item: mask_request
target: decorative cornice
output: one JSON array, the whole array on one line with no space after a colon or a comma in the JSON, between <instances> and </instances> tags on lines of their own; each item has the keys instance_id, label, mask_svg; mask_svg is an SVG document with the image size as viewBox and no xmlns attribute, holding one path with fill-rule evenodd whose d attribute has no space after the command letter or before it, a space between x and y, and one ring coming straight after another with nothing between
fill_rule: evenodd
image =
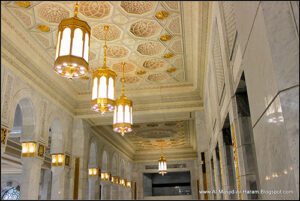
<instances>
[{"instance_id":1,"label":"decorative cornice","mask_svg":"<svg viewBox=\"0 0 300 201\"><path fill-rule=\"evenodd\" d=\"M1 53L1 57L5 63L9 64L10 65L6 65L9 69L16 73L16 75L22 78L23 79L30 85L46 97L48 98L59 105L63 109L73 116L74 115L73 110L74 107L71 106L68 101L65 100L61 97L57 97L57 93L52 88L47 86L38 76L34 75L34 73L29 73L28 71L29 69L25 67L24 69L24 64L21 62L4 48L2 48ZM2 44L4 44L5 43L3 39L1 36ZM57 100L60 99L60 101Z\"/></svg>"}]
</instances>

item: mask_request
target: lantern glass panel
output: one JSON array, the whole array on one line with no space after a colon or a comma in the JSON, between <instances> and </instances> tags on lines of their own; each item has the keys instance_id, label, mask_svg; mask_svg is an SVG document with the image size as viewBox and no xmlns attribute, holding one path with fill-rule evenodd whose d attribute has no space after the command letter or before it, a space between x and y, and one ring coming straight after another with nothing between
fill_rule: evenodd
<instances>
[{"instance_id":1,"label":"lantern glass panel","mask_svg":"<svg viewBox=\"0 0 300 201\"><path fill-rule=\"evenodd\" d=\"M74 32L74 36L72 46L72 55L80 57L82 57L83 43L83 39L82 41L83 35L82 30L80 28L76 28Z\"/></svg>"},{"instance_id":2,"label":"lantern glass panel","mask_svg":"<svg viewBox=\"0 0 300 201\"><path fill-rule=\"evenodd\" d=\"M93 89L92 94L92 98L93 100L97 98L97 88L98 78L96 78L98 77L94 78Z\"/></svg>"},{"instance_id":3,"label":"lantern glass panel","mask_svg":"<svg viewBox=\"0 0 300 201\"><path fill-rule=\"evenodd\" d=\"M126 123L130 123L130 116L129 107L127 104L125 107L125 118L124 122Z\"/></svg>"},{"instance_id":4,"label":"lantern glass panel","mask_svg":"<svg viewBox=\"0 0 300 201\"><path fill-rule=\"evenodd\" d=\"M60 52L60 56L68 55L70 54L70 50L71 34L71 29L69 28L65 28L63 32L61 43L62 43L61 45Z\"/></svg>"},{"instance_id":5,"label":"lantern glass panel","mask_svg":"<svg viewBox=\"0 0 300 201\"><path fill-rule=\"evenodd\" d=\"M132 119L132 107L130 107L130 123L133 124Z\"/></svg>"},{"instance_id":6,"label":"lantern glass panel","mask_svg":"<svg viewBox=\"0 0 300 201\"><path fill-rule=\"evenodd\" d=\"M113 124L117 123L116 122L116 117L117 111L115 107L114 112Z\"/></svg>"},{"instance_id":7,"label":"lantern glass panel","mask_svg":"<svg viewBox=\"0 0 300 201\"><path fill-rule=\"evenodd\" d=\"M86 61L87 62L88 62L88 58L89 46L89 36L87 32L85 35L84 53L84 58Z\"/></svg>"},{"instance_id":8,"label":"lantern glass panel","mask_svg":"<svg viewBox=\"0 0 300 201\"><path fill-rule=\"evenodd\" d=\"M60 43L61 31L59 31L58 37L58 41L56 49L56 54L55 59L57 59L58 55L58 54Z\"/></svg>"},{"instance_id":9,"label":"lantern glass panel","mask_svg":"<svg viewBox=\"0 0 300 201\"><path fill-rule=\"evenodd\" d=\"M106 98L107 92L106 78L107 77L103 76L100 78L99 91L99 98Z\"/></svg>"},{"instance_id":10,"label":"lantern glass panel","mask_svg":"<svg viewBox=\"0 0 300 201\"><path fill-rule=\"evenodd\" d=\"M119 105L118 108L118 114L117 123L123 123L123 105Z\"/></svg>"},{"instance_id":11,"label":"lantern glass panel","mask_svg":"<svg viewBox=\"0 0 300 201\"><path fill-rule=\"evenodd\" d=\"M28 151L28 147L26 143L22 143L22 153L27 153Z\"/></svg>"},{"instance_id":12,"label":"lantern glass panel","mask_svg":"<svg viewBox=\"0 0 300 201\"><path fill-rule=\"evenodd\" d=\"M109 80L109 88L108 97L109 99L114 100L114 82L113 78L110 77Z\"/></svg>"}]
</instances>

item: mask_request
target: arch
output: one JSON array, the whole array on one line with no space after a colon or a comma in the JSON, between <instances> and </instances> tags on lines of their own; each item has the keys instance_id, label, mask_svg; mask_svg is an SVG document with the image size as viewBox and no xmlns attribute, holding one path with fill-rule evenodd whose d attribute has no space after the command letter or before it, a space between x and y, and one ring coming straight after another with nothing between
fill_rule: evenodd
<instances>
[{"instance_id":1,"label":"arch","mask_svg":"<svg viewBox=\"0 0 300 201\"><path fill-rule=\"evenodd\" d=\"M64 151L64 142L63 131L62 124L59 118L55 118L51 123L49 130L50 131L49 134L51 137L51 142L50 153L63 153Z\"/></svg>"},{"instance_id":2,"label":"arch","mask_svg":"<svg viewBox=\"0 0 300 201\"><path fill-rule=\"evenodd\" d=\"M95 141L94 140L90 140L93 141L90 144L89 155L89 159L88 166L92 168L96 168L97 166L97 145Z\"/></svg>"},{"instance_id":3,"label":"arch","mask_svg":"<svg viewBox=\"0 0 300 201\"><path fill-rule=\"evenodd\" d=\"M22 126L21 124L22 129L21 136L22 140L33 140L35 137L35 127L36 129L35 122L34 107L32 102L30 98L23 98L17 103L16 103L14 111L16 115L16 111L18 114L18 110L20 109L22 121Z\"/></svg>"},{"instance_id":4,"label":"arch","mask_svg":"<svg viewBox=\"0 0 300 201\"><path fill-rule=\"evenodd\" d=\"M123 178L125 177L125 164L123 159L121 160L120 169L120 177Z\"/></svg>"},{"instance_id":5,"label":"arch","mask_svg":"<svg viewBox=\"0 0 300 201\"><path fill-rule=\"evenodd\" d=\"M12 137L12 136L16 137L20 137L22 132L22 127L23 123L22 116L22 112L19 104L17 104L14 116L14 119L12 131L11 131L9 136L7 137Z\"/></svg>"},{"instance_id":6,"label":"arch","mask_svg":"<svg viewBox=\"0 0 300 201\"><path fill-rule=\"evenodd\" d=\"M112 159L112 164L111 173L113 176L117 176L118 172L117 156L116 153L114 153Z\"/></svg>"},{"instance_id":7,"label":"arch","mask_svg":"<svg viewBox=\"0 0 300 201\"><path fill-rule=\"evenodd\" d=\"M131 165L128 161L126 167L126 176L127 180L131 180Z\"/></svg>"},{"instance_id":8,"label":"arch","mask_svg":"<svg viewBox=\"0 0 300 201\"><path fill-rule=\"evenodd\" d=\"M107 151L104 150L102 156L102 162L101 169L103 172L108 171L108 156Z\"/></svg>"}]
</instances>

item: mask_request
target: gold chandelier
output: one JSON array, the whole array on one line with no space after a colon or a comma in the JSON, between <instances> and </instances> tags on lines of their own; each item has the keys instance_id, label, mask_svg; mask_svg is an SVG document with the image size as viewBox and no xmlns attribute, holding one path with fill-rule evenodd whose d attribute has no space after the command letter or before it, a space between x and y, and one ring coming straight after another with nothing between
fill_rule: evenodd
<instances>
[{"instance_id":1,"label":"gold chandelier","mask_svg":"<svg viewBox=\"0 0 300 201\"><path fill-rule=\"evenodd\" d=\"M113 129L116 132L121 133L122 136L124 136L124 134L132 131L132 105L133 107L132 101L125 96L125 89L124 84L125 80L124 75L124 70L125 62L122 62L122 66L123 74L121 81L122 81L122 95L116 100L116 104L114 112Z\"/></svg>"},{"instance_id":2,"label":"gold chandelier","mask_svg":"<svg viewBox=\"0 0 300 201\"><path fill-rule=\"evenodd\" d=\"M88 61L90 44L90 33L91 29L87 22L80 20L77 15L79 6L77 1L74 7L74 17L65 19L63 19L59 25L58 30L56 53L54 67L55 72L59 74L60 76L72 79L72 78L76 78L83 77L87 74L89 67Z\"/></svg>"},{"instance_id":3,"label":"gold chandelier","mask_svg":"<svg viewBox=\"0 0 300 201\"><path fill-rule=\"evenodd\" d=\"M161 148L161 156L159 160L158 161L158 173L162 175L163 177L167 172L167 162L165 158L163 157L163 153Z\"/></svg>"},{"instance_id":4,"label":"gold chandelier","mask_svg":"<svg viewBox=\"0 0 300 201\"><path fill-rule=\"evenodd\" d=\"M94 71L92 77L92 94L91 109L94 111L98 112L100 111L102 115L106 112L110 112L114 110L115 102L115 85L116 73L108 68L106 65L106 53L107 47L106 43L107 39L107 32L109 28L109 26L104 26L105 34L104 56L104 59L103 66Z\"/></svg>"}]
</instances>

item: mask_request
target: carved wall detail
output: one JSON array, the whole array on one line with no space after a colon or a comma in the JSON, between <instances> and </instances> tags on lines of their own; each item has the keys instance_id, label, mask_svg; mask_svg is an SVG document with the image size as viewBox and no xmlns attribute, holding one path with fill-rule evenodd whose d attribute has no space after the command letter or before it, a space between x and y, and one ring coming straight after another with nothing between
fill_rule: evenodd
<instances>
[{"instance_id":1,"label":"carved wall detail","mask_svg":"<svg viewBox=\"0 0 300 201\"><path fill-rule=\"evenodd\" d=\"M9 116L8 112L10 104L8 103L10 103L12 90L13 84L13 77L9 75L7 75L7 78L5 86L6 86L6 89L4 93L4 97L3 102L1 114L1 121L3 121L3 119L8 120L9 120Z\"/></svg>"},{"instance_id":2,"label":"carved wall detail","mask_svg":"<svg viewBox=\"0 0 300 201\"><path fill-rule=\"evenodd\" d=\"M132 64L130 63L126 63L124 67L124 73L128 73L133 71L137 68ZM115 72L119 73L118 72L122 73L123 72L122 67L121 61L120 63L117 63L113 64L112 68Z\"/></svg>"},{"instance_id":3,"label":"carved wall detail","mask_svg":"<svg viewBox=\"0 0 300 201\"><path fill-rule=\"evenodd\" d=\"M69 16L69 11L57 4L53 3L44 2L44 3L39 4L37 10L38 16L50 23L60 23L62 19L70 17Z\"/></svg>"},{"instance_id":4,"label":"carved wall detail","mask_svg":"<svg viewBox=\"0 0 300 201\"><path fill-rule=\"evenodd\" d=\"M173 51L178 53L179 52L183 52L181 40L178 40L174 42L173 43L171 46L171 48Z\"/></svg>"},{"instance_id":5,"label":"carved wall detail","mask_svg":"<svg viewBox=\"0 0 300 201\"><path fill-rule=\"evenodd\" d=\"M155 35L157 33L158 33L160 27L156 21L150 20L140 20L140 21L133 23L130 27L130 32L136 36L141 37L149 37Z\"/></svg>"},{"instance_id":6,"label":"carved wall detail","mask_svg":"<svg viewBox=\"0 0 300 201\"><path fill-rule=\"evenodd\" d=\"M148 80L156 82L162 81L167 79L169 77L164 73L155 73L157 74L152 74L148 76Z\"/></svg>"},{"instance_id":7,"label":"carved wall detail","mask_svg":"<svg viewBox=\"0 0 300 201\"><path fill-rule=\"evenodd\" d=\"M114 25L109 25L109 29L107 35L107 41L112 41L120 38L121 32L119 28L118 28ZM98 39L100 40L104 40L105 38L104 24L100 24L93 27L92 31L92 35Z\"/></svg>"},{"instance_id":8,"label":"carved wall detail","mask_svg":"<svg viewBox=\"0 0 300 201\"><path fill-rule=\"evenodd\" d=\"M180 2L174 1L164 1L164 2L167 6L168 8L174 10L178 10L179 6L178 3Z\"/></svg>"},{"instance_id":9,"label":"carved wall detail","mask_svg":"<svg viewBox=\"0 0 300 201\"><path fill-rule=\"evenodd\" d=\"M171 22L169 23L168 27L171 32L175 34L180 34L180 21L179 17L175 17L177 18L173 18Z\"/></svg>"},{"instance_id":10,"label":"carved wall detail","mask_svg":"<svg viewBox=\"0 0 300 201\"><path fill-rule=\"evenodd\" d=\"M107 51L107 56L111 58L122 58L128 55L129 51L124 47L120 46L108 46Z\"/></svg>"},{"instance_id":11,"label":"carved wall detail","mask_svg":"<svg viewBox=\"0 0 300 201\"><path fill-rule=\"evenodd\" d=\"M136 76L124 76L125 80L125 83L128 84L133 84L138 82L141 80ZM121 79L120 77L120 81L121 83Z\"/></svg>"},{"instance_id":12,"label":"carved wall detail","mask_svg":"<svg viewBox=\"0 0 300 201\"><path fill-rule=\"evenodd\" d=\"M79 6L79 12L83 14L83 15L87 17L100 19L105 17L109 15L111 9L109 3L104 1L80 1Z\"/></svg>"},{"instance_id":13,"label":"carved wall detail","mask_svg":"<svg viewBox=\"0 0 300 201\"><path fill-rule=\"evenodd\" d=\"M31 26L31 20L30 16L29 16L23 12L17 9L14 9L14 12L23 23L27 26Z\"/></svg>"},{"instance_id":14,"label":"carved wall detail","mask_svg":"<svg viewBox=\"0 0 300 201\"><path fill-rule=\"evenodd\" d=\"M150 11L154 6L155 2L147 1L122 1L120 6L127 12L133 14L143 14Z\"/></svg>"},{"instance_id":15,"label":"carved wall detail","mask_svg":"<svg viewBox=\"0 0 300 201\"><path fill-rule=\"evenodd\" d=\"M165 66L165 62L163 60L159 59L149 59L151 60L147 60L143 63L143 67L150 69L154 69L163 68Z\"/></svg>"},{"instance_id":16,"label":"carved wall detail","mask_svg":"<svg viewBox=\"0 0 300 201\"><path fill-rule=\"evenodd\" d=\"M139 45L138 44L137 51L143 55L154 55L158 54L162 51L163 47L161 43L157 42L155 42L149 41L151 42L147 42Z\"/></svg>"}]
</instances>

